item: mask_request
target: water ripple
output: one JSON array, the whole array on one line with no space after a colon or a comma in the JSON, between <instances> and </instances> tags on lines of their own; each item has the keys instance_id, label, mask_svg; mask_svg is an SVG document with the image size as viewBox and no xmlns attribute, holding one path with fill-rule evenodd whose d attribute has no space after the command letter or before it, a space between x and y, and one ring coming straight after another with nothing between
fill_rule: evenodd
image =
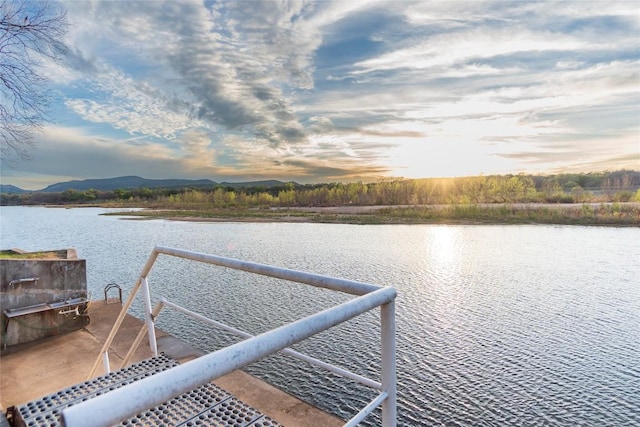
<instances>
[{"instance_id":1,"label":"water ripple","mask_svg":"<svg viewBox=\"0 0 640 427\"><path fill-rule=\"evenodd\" d=\"M96 216L99 210L20 208L2 208L2 245L35 250L74 246L87 259L89 288L98 296L104 284L115 280L129 290L154 244L173 246L396 287L399 292L397 303L398 422L402 426L572 426L577 425L622 426L640 425L640 262L640 229L630 229L545 226L360 226L309 224L209 224L160 221L120 221L116 218ZM346 299L333 293L222 270L163 260L154 269L149 281L161 294L188 307L256 333L310 314ZM340 417L351 417L375 394L366 388L278 354L248 367L248 371ZM379 321L376 313L347 323L295 348L379 380ZM163 312L160 326L209 351L238 340L224 333L213 332L195 323ZM363 425L377 425L378 412Z\"/></svg>"}]
</instances>

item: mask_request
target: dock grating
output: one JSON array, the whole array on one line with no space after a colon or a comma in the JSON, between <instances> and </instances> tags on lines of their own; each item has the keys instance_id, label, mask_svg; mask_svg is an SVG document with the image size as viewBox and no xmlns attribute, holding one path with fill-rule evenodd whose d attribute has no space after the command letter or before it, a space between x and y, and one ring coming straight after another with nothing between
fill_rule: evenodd
<instances>
[{"instance_id":1,"label":"dock grating","mask_svg":"<svg viewBox=\"0 0 640 427\"><path fill-rule=\"evenodd\" d=\"M174 398L156 407L143 412L119 424L123 427L144 426L167 426L184 427L207 426L234 427L276 427L281 425L241 401L216 385L209 383ZM17 407L15 427L62 427L61 413L64 408L74 405L136 381L178 365L176 361L164 355L147 359L106 375L78 384Z\"/></svg>"}]
</instances>

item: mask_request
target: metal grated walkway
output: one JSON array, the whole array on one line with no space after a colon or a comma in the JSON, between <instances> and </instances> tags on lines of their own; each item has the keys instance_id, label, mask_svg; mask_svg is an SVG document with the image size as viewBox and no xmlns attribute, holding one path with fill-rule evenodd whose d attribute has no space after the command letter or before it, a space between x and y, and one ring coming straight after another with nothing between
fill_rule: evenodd
<instances>
[{"instance_id":1,"label":"metal grated walkway","mask_svg":"<svg viewBox=\"0 0 640 427\"><path fill-rule=\"evenodd\" d=\"M159 426L192 427L199 426L242 427L246 426L257 427L276 427L280 424L237 399L222 389L212 384L207 384L185 393L120 423L122 427L141 426ZM65 408L123 386L178 365L176 361L164 355L142 361L106 375L73 386L17 407L15 423L15 427L62 427L61 411Z\"/></svg>"},{"instance_id":2,"label":"metal grated walkway","mask_svg":"<svg viewBox=\"0 0 640 427\"><path fill-rule=\"evenodd\" d=\"M126 427L135 426L165 426L188 427L202 426L239 427L276 427L280 424L237 399L222 389L212 384L207 384L196 389L181 395L150 410L144 412L121 423L120 426Z\"/></svg>"}]
</instances>

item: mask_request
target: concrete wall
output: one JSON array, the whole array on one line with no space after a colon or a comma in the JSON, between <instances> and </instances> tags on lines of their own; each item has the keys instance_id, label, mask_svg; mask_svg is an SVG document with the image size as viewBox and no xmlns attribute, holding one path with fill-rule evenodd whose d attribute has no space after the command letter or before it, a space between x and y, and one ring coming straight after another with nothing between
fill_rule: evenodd
<instances>
[{"instance_id":1,"label":"concrete wall","mask_svg":"<svg viewBox=\"0 0 640 427\"><path fill-rule=\"evenodd\" d=\"M42 259L0 259L0 308L2 312L2 331L1 348L34 340L47 336L65 332L83 327L88 322L88 317L69 314L59 314L57 309L8 319L4 314L4 310L20 308L45 303L52 303L87 296L86 271L86 261L77 258L75 250L48 251ZM11 285L12 281L36 277L38 281L15 282Z\"/></svg>"}]
</instances>

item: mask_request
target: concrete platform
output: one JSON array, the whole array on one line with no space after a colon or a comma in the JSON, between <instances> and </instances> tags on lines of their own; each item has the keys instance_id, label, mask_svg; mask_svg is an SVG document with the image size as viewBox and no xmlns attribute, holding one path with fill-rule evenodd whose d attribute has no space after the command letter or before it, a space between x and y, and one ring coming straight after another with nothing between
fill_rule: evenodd
<instances>
[{"instance_id":1,"label":"concrete platform","mask_svg":"<svg viewBox=\"0 0 640 427\"><path fill-rule=\"evenodd\" d=\"M85 381L121 308L119 303L106 304L102 301L92 301L89 308L90 324L84 329L10 348L0 356L0 405L3 411L10 406L22 404L58 390ZM307 426L330 427L343 425L343 421L316 408L276 388L241 371L235 371L213 382L239 399L286 426ZM128 314L110 349L110 363L113 371L119 367L133 340L143 325L142 321ZM157 338L159 350L182 363L202 355L200 351L158 329ZM152 356L146 339L134 356L133 363Z\"/></svg>"}]
</instances>

